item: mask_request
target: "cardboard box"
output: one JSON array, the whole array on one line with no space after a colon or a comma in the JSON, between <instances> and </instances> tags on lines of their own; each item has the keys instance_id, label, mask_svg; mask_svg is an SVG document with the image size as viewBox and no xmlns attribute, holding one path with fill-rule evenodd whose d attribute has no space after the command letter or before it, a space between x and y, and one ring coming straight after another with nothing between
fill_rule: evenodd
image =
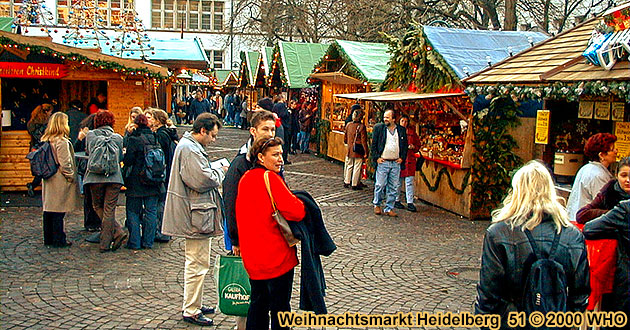
<instances>
[{"instance_id":1,"label":"cardboard box","mask_svg":"<svg viewBox=\"0 0 630 330\"><path fill-rule=\"evenodd\" d=\"M575 176L577 172L584 164L584 154L560 153L555 153L554 160L554 174L558 175L571 176Z\"/></svg>"}]
</instances>

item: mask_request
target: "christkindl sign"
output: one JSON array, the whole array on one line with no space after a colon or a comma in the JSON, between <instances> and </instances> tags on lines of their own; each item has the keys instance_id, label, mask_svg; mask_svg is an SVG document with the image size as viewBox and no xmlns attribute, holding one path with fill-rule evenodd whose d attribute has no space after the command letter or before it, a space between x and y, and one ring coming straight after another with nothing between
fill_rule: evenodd
<instances>
[{"instance_id":1,"label":"christkindl sign","mask_svg":"<svg viewBox=\"0 0 630 330\"><path fill-rule=\"evenodd\" d=\"M0 77L9 78L22 78L45 79L57 79L62 78L68 75L68 66L61 64L37 63L32 63L0 62Z\"/></svg>"}]
</instances>

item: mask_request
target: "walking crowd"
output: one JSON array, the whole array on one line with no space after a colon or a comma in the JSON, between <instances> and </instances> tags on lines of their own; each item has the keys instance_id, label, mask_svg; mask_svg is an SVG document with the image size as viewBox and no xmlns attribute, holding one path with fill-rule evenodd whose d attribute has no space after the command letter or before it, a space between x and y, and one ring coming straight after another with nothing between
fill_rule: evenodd
<instances>
[{"instance_id":1,"label":"walking crowd","mask_svg":"<svg viewBox=\"0 0 630 330\"><path fill-rule=\"evenodd\" d=\"M114 132L115 116L101 107L91 115L83 114L81 102L73 102L67 112L52 113L52 106L45 104L34 109L29 126L34 151L30 155L36 177L29 185L29 192L42 180L44 245L70 247L63 228L64 215L75 208L82 192L84 199L85 229L100 232L98 241L101 252L115 251L122 246L135 250L152 248L154 242L168 242L173 236L185 238L183 320L198 325L212 325L213 308L203 305L203 283L210 266L210 237L223 234L226 250L242 259L251 287L249 311L235 319L238 329L280 329L277 313L290 310L294 271L298 262L297 249L290 237L301 241L301 269L300 308L326 314L323 273L320 256L329 256L336 248L324 225L317 203L307 192L291 190L284 180L284 165L289 164L288 153L307 152L315 113L315 104L295 99L287 105L282 96L261 99L249 106L246 97L233 93L222 99L218 93L209 101L199 89L191 101L176 101L176 118L193 125L180 139L166 112L159 109L131 108L123 136ZM552 175L542 162L531 161L516 171L512 180L512 188L500 208L492 212L492 223L485 233L475 311L479 314L499 314L505 323L509 311L576 311L593 310L630 312L630 224L630 157L618 162L616 178L608 169L616 160L615 135L600 132L591 137L585 145L585 155L591 160L578 173L566 207L557 195ZM353 104L345 128L346 156L343 173L344 187L360 191L364 186L360 181L364 163L369 158L375 165L373 214L396 217L395 208L416 212L414 201L414 175L422 160L418 152L421 141L406 114L397 119L395 110L386 108L381 123L374 126L370 145L361 107ZM207 149L217 138L224 124L248 128L250 135L229 165L210 161ZM115 219L116 205L123 185L126 198L126 221L123 228ZM406 206L400 202L403 189Z\"/></svg>"}]
</instances>

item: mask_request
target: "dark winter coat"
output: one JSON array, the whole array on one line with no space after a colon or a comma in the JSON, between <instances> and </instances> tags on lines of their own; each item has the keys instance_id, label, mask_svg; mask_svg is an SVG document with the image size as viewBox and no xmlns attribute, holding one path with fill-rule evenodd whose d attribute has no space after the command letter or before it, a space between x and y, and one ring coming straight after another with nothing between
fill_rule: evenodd
<instances>
[{"instance_id":1,"label":"dark winter coat","mask_svg":"<svg viewBox=\"0 0 630 330\"><path fill-rule=\"evenodd\" d=\"M253 165L247 158L245 153L239 153L231 162L223 182L223 197L225 209L225 216L227 220L227 230L232 246L239 246L239 241L236 217L236 201L238 190L238 185L240 180L245 173L253 167Z\"/></svg>"},{"instance_id":2,"label":"dark winter coat","mask_svg":"<svg viewBox=\"0 0 630 330\"><path fill-rule=\"evenodd\" d=\"M408 149L406 158L405 163L405 168L401 170L400 177L402 178L406 177L415 176L416 168L416 160L415 153L419 152L420 143L420 139L412 125L408 125L407 130L406 128L408 143ZM411 144L414 148L410 148Z\"/></svg>"},{"instance_id":3,"label":"dark winter coat","mask_svg":"<svg viewBox=\"0 0 630 330\"><path fill-rule=\"evenodd\" d=\"M604 214L616 206L621 201L630 199L630 195L623 191L619 185L617 179L612 179L606 184L602 188L593 201L582 208L577 212L576 219L577 223L583 224Z\"/></svg>"},{"instance_id":4,"label":"dark winter coat","mask_svg":"<svg viewBox=\"0 0 630 330\"><path fill-rule=\"evenodd\" d=\"M484 238L481 262L480 279L477 288L477 298L475 304L475 314L495 314L502 315L504 326L507 319L507 312L519 310L515 305L520 304L524 283L524 274L535 258L529 241L526 235L520 227L512 229L507 222L499 222L491 225L487 230ZM576 227L563 227L554 259L564 266L568 286L567 311L574 311L583 312L586 308L590 291L589 280L589 269L584 237ZM554 222L550 216L546 216L541 223L532 230L532 235L542 253L547 256L551 249L556 229Z\"/></svg>"},{"instance_id":5,"label":"dark winter coat","mask_svg":"<svg viewBox=\"0 0 630 330\"><path fill-rule=\"evenodd\" d=\"M72 142L76 141L78 135L80 123L87 117L87 114L75 108L72 108L65 112L68 117L68 123L70 130L69 136L69 140Z\"/></svg>"},{"instance_id":6,"label":"dark winter coat","mask_svg":"<svg viewBox=\"0 0 630 330\"><path fill-rule=\"evenodd\" d=\"M169 128L165 126L161 126L156 132L158 142L164 152L166 165L166 177L165 186L167 186L170 174L174 153L179 137L175 128Z\"/></svg>"},{"instance_id":7,"label":"dark winter coat","mask_svg":"<svg viewBox=\"0 0 630 330\"><path fill-rule=\"evenodd\" d=\"M323 269L320 256L329 256L336 250L336 246L326 229L322 216L321 211L313 197L308 193L304 191L293 191L294 195L298 197L304 204L306 214L302 221L297 222L293 221L288 221L294 236L301 240L301 269L300 292L300 302L299 309L308 311L312 311L316 314L326 314L327 310L324 299L326 286Z\"/></svg>"},{"instance_id":8,"label":"dark winter coat","mask_svg":"<svg viewBox=\"0 0 630 330\"><path fill-rule=\"evenodd\" d=\"M387 133L388 128L384 123L380 123L375 125L373 130L371 152L371 158L375 164L377 163L377 159L381 157L383 151L385 146L388 132ZM396 128L398 132L399 146L399 156L403 161L400 168L404 170L406 165L404 160L406 159L407 155L407 150L408 146L406 130L405 128L397 124L396 123Z\"/></svg>"},{"instance_id":9,"label":"dark winter coat","mask_svg":"<svg viewBox=\"0 0 630 330\"><path fill-rule=\"evenodd\" d=\"M622 201L608 212L600 217L587 222L583 229L584 236L589 240L602 239L615 239L618 241L617 250L617 265L614 280L613 291L607 304L609 306L602 306L602 310L607 310L624 311L626 315L630 315L630 278L628 275L630 271L630 201Z\"/></svg>"},{"instance_id":10,"label":"dark winter coat","mask_svg":"<svg viewBox=\"0 0 630 330\"><path fill-rule=\"evenodd\" d=\"M27 124L27 130L31 137L30 146L32 149L38 142L39 144L40 140L44 133L47 126L47 123L36 123L30 122L28 123Z\"/></svg>"},{"instance_id":11,"label":"dark winter coat","mask_svg":"<svg viewBox=\"0 0 630 330\"><path fill-rule=\"evenodd\" d=\"M281 120L283 126L285 130L286 131L290 131L291 123L291 118L287 106L284 102L279 102L273 105L272 113L276 113Z\"/></svg>"},{"instance_id":12,"label":"dark winter coat","mask_svg":"<svg viewBox=\"0 0 630 330\"><path fill-rule=\"evenodd\" d=\"M299 112L299 122L300 130L304 132L310 132L314 113L308 109L306 107L305 109L301 109Z\"/></svg>"},{"instance_id":13,"label":"dark winter coat","mask_svg":"<svg viewBox=\"0 0 630 330\"><path fill-rule=\"evenodd\" d=\"M125 179L126 193L126 197L141 197L156 196L165 192L164 184L157 185L146 185L141 182L139 174L143 168L145 163L145 157L144 148L145 144L144 139L140 136L145 136L150 143L157 143L157 136L146 126L140 126L129 135L128 144L123 161L126 175Z\"/></svg>"}]
</instances>

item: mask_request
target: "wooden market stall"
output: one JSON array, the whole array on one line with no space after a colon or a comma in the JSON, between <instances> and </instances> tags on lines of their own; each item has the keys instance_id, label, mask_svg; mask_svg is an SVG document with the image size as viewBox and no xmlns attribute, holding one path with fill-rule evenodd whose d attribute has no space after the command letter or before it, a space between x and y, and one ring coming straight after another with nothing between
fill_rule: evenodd
<instances>
[{"instance_id":1,"label":"wooden market stall","mask_svg":"<svg viewBox=\"0 0 630 330\"><path fill-rule=\"evenodd\" d=\"M418 26L409 30L403 38L405 42L392 38L389 46L394 50L387 74L381 86L382 90L393 91L386 94L362 97L363 100L373 101L375 108L383 109L387 103L394 109L398 119L400 114L408 114L421 140L420 152L424 161L417 169L415 179L417 196L423 200L469 218L479 217L474 192L474 174L471 169L478 158L474 156L473 136L478 122L473 117L473 104L463 92L464 86L460 80L473 72L481 70L490 63L495 63L547 38L544 34L531 32L477 31L436 27Z\"/></svg>"},{"instance_id":2,"label":"wooden market stall","mask_svg":"<svg viewBox=\"0 0 630 330\"><path fill-rule=\"evenodd\" d=\"M233 89L237 87L239 83L238 78L238 72L230 70L214 70L214 77L216 80L216 85L218 89Z\"/></svg>"},{"instance_id":3,"label":"wooden market stall","mask_svg":"<svg viewBox=\"0 0 630 330\"><path fill-rule=\"evenodd\" d=\"M319 61L310 77L310 82L320 82L320 118L325 125L320 125L321 134L326 136L325 143L320 145L320 149L325 145L325 150L319 150L329 157L341 161L345 160L346 149L343 143L345 120L350 113L350 109L355 100L336 98L332 95L376 91L379 85L384 81L391 55L388 52L388 44L337 40L328 47L325 55ZM365 114L364 119L370 133L373 125L378 121L376 113L372 107L372 102L364 105Z\"/></svg>"},{"instance_id":4,"label":"wooden market stall","mask_svg":"<svg viewBox=\"0 0 630 330\"><path fill-rule=\"evenodd\" d=\"M630 50L630 39L620 38L618 43L607 42L596 52L585 52L593 56L590 60L582 55L589 46L591 38L601 32L605 35L610 34L608 40L615 40L614 35L626 34L630 36L630 31L619 25L615 17L625 18L620 13L624 7L614 9L605 15L585 22L518 55L466 79L469 93L479 99L488 94L498 97L507 95L521 103L530 100L541 101L539 106L530 115L540 123L539 127L532 129L523 138L532 146L531 151L523 160L542 159L553 171L560 183L558 189L561 194L566 197L577 170L587 161L583 155L584 143L591 135L602 132L618 134L618 158L630 155L630 144L625 142L627 129L630 125L630 82L628 54ZM592 63L592 59L605 56L611 62ZM547 125L542 126L542 118L547 118ZM614 48L626 51L611 52ZM610 31L600 31L607 26Z\"/></svg>"},{"instance_id":5,"label":"wooden market stall","mask_svg":"<svg viewBox=\"0 0 630 330\"><path fill-rule=\"evenodd\" d=\"M243 51L240 56L241 58L241 66L238 77L238 88L244 91L250 101L248 103L251 111L254 105L259 98L259 88L257 88L257 84L259 83L256 78L260 67L261 53L254 51Z\"/></svg>"},{"instance_id":6,"label":"wooden market stall","mask_svg":"<svg viewBox=\"0 0 630 330\"><path fill-rule=\"evenodd\" d=\"M0 31L0 79L1 93L0 104L3 110L3 129L0 138L0 190L26 190L25 184L32 180L29 164L25 157L29 150L30 137L25 127L34 108L43 103L51 103L57 111L66 111L71 100L78 99L86 106L99 91L107 94L107 107L116 117L115 130L121 134L127 121L129 109L134 106L147 107L156 105L156 90L163 84L170 93L167 69L157 65L136 60L118 58L93 51L64 46L42 38L30 37Z\"/></svg>"}]
</instances>

